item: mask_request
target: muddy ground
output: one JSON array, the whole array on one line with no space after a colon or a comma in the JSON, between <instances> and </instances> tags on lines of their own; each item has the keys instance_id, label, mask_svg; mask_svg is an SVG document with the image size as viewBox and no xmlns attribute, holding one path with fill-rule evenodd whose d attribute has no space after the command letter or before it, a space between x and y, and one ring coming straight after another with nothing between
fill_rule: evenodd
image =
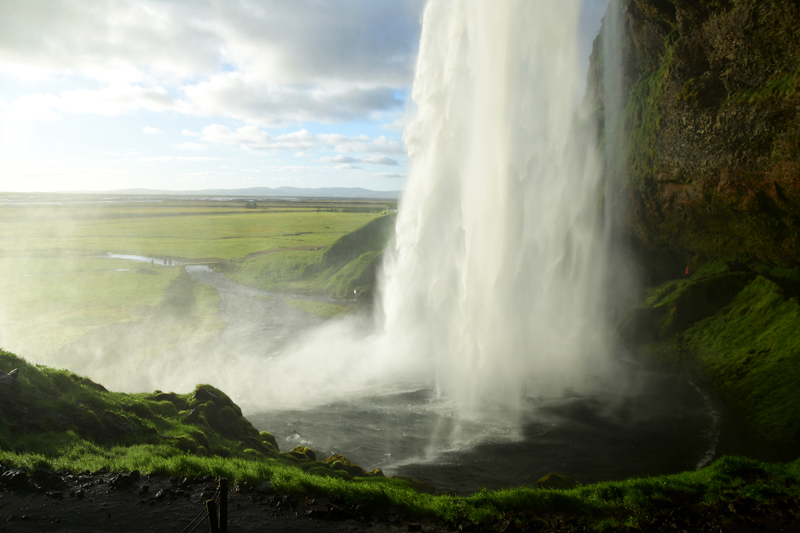
<instances>
[{"instance_id":1,"label":"muddy ground","mask_svg":"<svg viewBox=\"0 0 800 533\"><path fill-rule=\"evenodd\" d=\"M192 479L102 472L73 474L38 470L29 474L21 470L7 469L0 477L0 532L209 532L209 525L205 513L207 500L215 498L218 481L212 478ZM462 531L469 533L484 531L511 533L522 531L551 532L574 532L595 531L584 525L579 517L543 517L524 512L479 526L463 521L458 524L445 524L413 518L396 509L367 509L313 496L293 496L274 491L268 481L247 489L231 487L228 500L228 531L232 533L269 532L359 532L384 533L405 531L442 532ZM664 501L644 520L631 527L610 528L606 532L698 532L745 533L757 531L800 532L800 500L779 495L767 501L738 498L732 502L707 505L677 495L672 501Z\"/></svg>"}]
</instances>

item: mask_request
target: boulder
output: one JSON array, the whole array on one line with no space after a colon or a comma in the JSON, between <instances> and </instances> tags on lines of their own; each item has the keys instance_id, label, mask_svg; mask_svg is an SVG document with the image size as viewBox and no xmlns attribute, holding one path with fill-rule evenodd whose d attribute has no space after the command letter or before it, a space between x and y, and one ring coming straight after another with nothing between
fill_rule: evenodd
<instances>
[{"instance_id":1,"label":"boulder","mask_svg":"<svg viewBox=\"0 0 800 533\"><path fill-rule=\"evenodd\" d=\"M25 486L27 482L27 474L25 471L17 469L7 469L0 477L0 486L4 486L10 488L21 488Z\"/></svg>"},{"instance_id":2,"label":"boulder","mask_svg":"<svg viewBox=\"0 0 800 533\"><path fill-rule=\"evenodd\" d=\"M31 473L30 478L37 489L44 490L53 490L62 488L64 484L62 477L57 473L48 469L36 469Z\"/></svg>"},{"instance_id":3,"label":"boulder","mask_svg":"<svg viewBox=\"0 0 800 533\"><path fill-rule=\"evenodd\" d=\"M293 456L299 459L310 459L315 462L316 458L316 453L308 447L298 445L292 450L289 453Z\"/></svg>"},{"instance_id":4,"label":"boulder","mask_svg":"<svg viewBox=\"0 0 800 533\"><path fill-rule=\"evenodd\" d=\"M367 475L366 471L358 465L349 461L346 457L341 454L335 454L323 460L323 463L330 465L332 470L343 471L352 476L357 476L366 477Z\"/></svg>"}]
</instances>

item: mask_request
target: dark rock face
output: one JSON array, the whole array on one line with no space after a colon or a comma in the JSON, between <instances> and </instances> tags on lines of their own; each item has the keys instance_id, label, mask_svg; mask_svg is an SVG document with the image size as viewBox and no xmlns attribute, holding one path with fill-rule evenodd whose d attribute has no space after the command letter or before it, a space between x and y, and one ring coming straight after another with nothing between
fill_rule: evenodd
<instances>
[{"instance_id":1,"label":"dark rock face","mask_svg":"<svg viewBox=\"0 0 800 533\"><path fill-rule=\"evenodd\" d=\"M622 96L624 109L615 117L604 106L602 35L595 43L589 81L590 96L607 135L618 134L626 143L607 170L608 178L623 184L628 226L645 248L666 250L687 263L733 255L780 265L796 265L800 256L800 92L796 91L800 83L800 4L777 0L614 0L621 3ZM610 32L609 16L605 18L602 32Z\"/></svg>"}]
</instances>

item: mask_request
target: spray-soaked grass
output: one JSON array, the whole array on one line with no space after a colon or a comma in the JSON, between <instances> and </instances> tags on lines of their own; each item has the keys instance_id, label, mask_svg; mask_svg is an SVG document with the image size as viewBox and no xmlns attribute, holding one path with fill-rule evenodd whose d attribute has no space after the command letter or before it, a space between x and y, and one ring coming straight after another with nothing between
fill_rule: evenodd
<instances>
[{"instance_id":1,"label":"spray-soaked grass","mask_svg":"<svg viewBox=\"0 0 800 533\"><path fill-rule=\"evenodd\" d=\"M800 461L776 466L742 458L726 457L699 471L641 479L600 483L564 491L519 487L495 491L484 490L470 496L434 495L415 491L409 480L351 475L334 465L309 459L297 451L280 453L271 434L254 429L231 399L211 385L204 385L192 394L156 393L124 394L108 392L100 385L66 371L31 365L13 354L0 351L0 371L19 370L19 388L10 392L6 389L1 402L4 415L0 422L0 461L8 465L73 471L95 471L105 467L113 471L129 471L185 477L222 476L241 486L250 486L269 479L275 489L286 493L328 496L348 507L384 508L391 505L416 516L454 523L467 519L479 523L507 517L524 522L551 523L566 516L588 526L633 525L663 508L665 502L688 502L698 507L745 498L764 502L779 495L800 497Z\"/></svg>"},{"instance_id":2,"label":"spray-soaked grass","mask_svg":"<svg viewBox=\"0 0 800 533\"><path fill-rule=\"evenodd\" d=\"M268 254L252 258L236 265L226 265L225 273L235 281L269 290L273 290L323 294L340 298L371 298L382 254L394 234L396 217L392 215L379 217L338 239L325 251L302 251Z\"/></svg>"},{"instance_id":3,"label":"spray-soaked grass","mask_svg":"<svg viewBox=\"0 0 800 533\"><path fill-rule=\"evenodd\" d=\"M294 254L303 253L322 258L326 248L351 231L380 216L385 203L376 201L338 201L266 202L257 209L245 209L245 200L224 201L179 200L172 198L155 198L146 202L0 206L0 342L0 346L37 355L49 355L99 330L121 324L134 324L150 319L179 274L179 270L138 262L103 259L107 252L179 260L244 260L244 264L263 256L294 268ZM221 329L217 308L218 297L213 289L195 285L192 314L204 318L205 325L194 333L202 335ZM172 338L167 344L195 336L186 323L171 321Z\"/></svg>"},{"instance_id":4,"label":"spray-soaked grass","mask_svg":"<svg viewBox=\"0 0 800 533\"><path fill-rule=\"evenodd\" d=\"M219 316L219 296L213 288L188 281L188 275L179 268L154 267L138 262L76 257L67 259L49 258L24 261L6 258L0 259L0 292L3 296L0 314L0 346L33 353L44 359L78 340L113 326L124 324L132 326L151 319L158 312L162 329L169 323L162 319L168 310L173 317L191 315L195 320L171 321L176 336L189 338L221 329L224 325Z\"/></svg>"},{"instance_id":5,"label":"spray-soaked grass","mask_svg":"<svg viewBox=\"0 0 800 533\"><path fill-rule=\"evenodd\" d=\"M763 449L764 455L796 457L800 439L800 306L800 270L777 268L761 264L723 260L705 266L687 279L670 281L651 290L647 302L652 337L643 350L655 361L693 372L728 405Z\"/></svg>"}]
</instances>

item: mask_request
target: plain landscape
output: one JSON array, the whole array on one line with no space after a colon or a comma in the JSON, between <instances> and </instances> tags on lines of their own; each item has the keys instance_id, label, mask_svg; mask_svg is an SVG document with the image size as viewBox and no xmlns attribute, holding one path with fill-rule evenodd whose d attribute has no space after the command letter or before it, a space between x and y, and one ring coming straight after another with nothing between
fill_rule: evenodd
<instances>
[{"instance_id":1,"label":"plain landscape","mask_svg":"<svg viewBox=\"0 0 800 533\"><path fill-rule=\"evenodd\" d=\"M357 188L247 188L249 178L228 189L214 188L176 193L138 187L110 192L2 193L0 199L0 518L9 531L204 530L206 508L229 483L231 530L516 531L800 531L800 170L800 6L777 0L611 0L589 59L588 82L578 57L582 11L579 4L514 1L493 4L429 1L425 10L414 84L402 142L411 162L403 195ZM206 179L231 172L221 147L306 161L303 172L355 172L367 179L395 179L402 172L376 172L375 167L405 167L398 134L344 135L325 130L274 131L251 117L229 125L196 123L189 129L173 128L170 149L207 155L135 159L132 151L112 156L126 163L207 165ZM164 130L136 123L142 137L167 139ZM388 91L395 107L403 91Z\"/></svg>"}]
</instances>

